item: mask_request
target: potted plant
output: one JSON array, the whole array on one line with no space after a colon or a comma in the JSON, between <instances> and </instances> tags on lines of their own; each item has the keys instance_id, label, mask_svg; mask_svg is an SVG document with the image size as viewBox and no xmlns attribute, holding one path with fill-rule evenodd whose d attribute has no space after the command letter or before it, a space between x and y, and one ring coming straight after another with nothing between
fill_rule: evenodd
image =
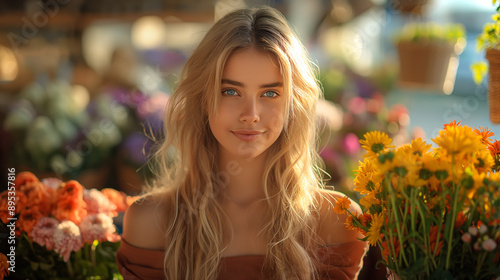
<instances>
[{"instance_id":1,"label":"potted plant","mask_svg":"<svg viewBox=\"0 0 500 280\"><path fill-rule=\"evenodd\" d=\"M451 24L444 26L434 23L412 23L405 26L396 36L396 43L398 52L399 64L399 84L401 87L434 90L442 92L449 95L453 90L458 62L458 56L463 50L466 44L465 35L465 28L459 24Z\"/></svg>"},{"instance_id":2,"label":"potted plant","mask_svg":"<svg viewBox=\"0 0 500 280\"><path fill-rule=\"evenodd\" d=\"M488 93L489 97L490 117L491 122L496 124L500 123L500 48L499 44L500 40L500 0L491 0L496 7L496 12L492 17L493 22L489 22L484 26L483 31L477 38L477 51L486 51L486 58L489 63L489 68L486 63L482 62L475 63L470 66L473 73L474 80L476 84L480 84L489 70L489 88Z\"/></svg>"}]
</instances>

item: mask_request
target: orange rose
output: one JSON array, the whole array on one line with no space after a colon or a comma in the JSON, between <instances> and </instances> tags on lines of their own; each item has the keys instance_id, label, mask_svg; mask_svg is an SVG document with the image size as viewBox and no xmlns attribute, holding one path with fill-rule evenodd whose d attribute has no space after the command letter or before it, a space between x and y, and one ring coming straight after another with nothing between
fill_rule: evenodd
<instances>
[{"instance_id":1,"label":"orange rose","mask_svg":"<svg viewBox=\"0 0 500 280\"><path fill-rule=\"evenodd\" d=\"M37 206L41 212L45 215L49 215L51 211L51 204L52 190L51 190L40 182L27 182L19 188L19 192L25 195L26 199L26 203L25 207L28 208L35 206Z\"/></svg>"},{"instance_id":2,"label":"orange rose","mask_svg":"<svg viewBox=\"0 0 500 280\"><path fill-rule=\"evenodd\" d=\"M87 214L85 201L84 203L83 198L83 187L76 181L72 180L62 184L56 191L55 206L52 210L52 214L60 221L69 220L73 222L78 225L81 221L83 217Z\"/></svg>"},{"instance_id":3,"label":"orange rose","mask_svg":"<svg viewBox=\"0 0 500 280\"><path fill-rule=\"evenodd\" d=\"M27 171L23 171L25 172L20 172L16 177L14 181L15 187L17 191L21 186L22 186L27 183L32 182L37 182L39 181L37 177L32 173Z\"/></svg>"},{"instance_id":4,"label":"orange rose","mask_svg":"<svg viewBox=\"0 0 500 280\"><path fill-rule=\"evenodd\" d=\"M24 232L25 232L30 236L31 236L31 232L33 228L38 221L43 216L38 207L34 205L34 207L29 208L22 211L16 224L17 225L19 226L19 233Z\"/></svg>"}]
</instances>

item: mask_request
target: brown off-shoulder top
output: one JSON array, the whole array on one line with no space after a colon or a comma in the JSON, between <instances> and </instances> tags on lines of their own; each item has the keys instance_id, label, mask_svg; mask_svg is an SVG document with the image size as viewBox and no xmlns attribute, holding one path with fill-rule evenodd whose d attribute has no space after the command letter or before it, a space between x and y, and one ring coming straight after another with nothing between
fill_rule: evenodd
<instances>
[{"instance_id":1,"label":"brown off-shoulder top","mask_svg":"<svg viewBox=\"0 0 500 280\"><path fill-rule=\"evenodd\" d=\"M330 279L340 280L349 279L357 279L357 276L363 264L363 258L368 248L368 243L360 241L355 241L347 243L325 247L319 247L317 250L318 259L322 261L316 267L318 273L319 279L323 280ZM134 246L122 239L116 258L119 270L125 280L148 279L146 280L165 279L163 265L164 255L164 251L145 249ZM266 279L266 275L262 270L265 256L261 255L250 255L246 256L241 256L223 257L221 260L220 274L218 280L262 280Z\"/></svg>"}]
</instances>

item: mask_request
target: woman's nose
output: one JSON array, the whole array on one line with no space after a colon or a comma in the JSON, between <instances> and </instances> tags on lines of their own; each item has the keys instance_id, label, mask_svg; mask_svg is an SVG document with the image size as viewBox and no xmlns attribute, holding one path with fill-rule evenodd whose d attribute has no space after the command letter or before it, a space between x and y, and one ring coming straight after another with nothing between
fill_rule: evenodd
<instances>
[{"instance_id":1,"label":"woman's nose","mask_svg":"<svg viewBox=\"0 0 500 280\"><path fill-rule=\"evenodd\" d=\"M258 104L258 101L253 99L250 99L243 101L241 114L240 116L240 120L241 122L250 123L258 122L260 120Z\"/></svg>"}]
</instances>

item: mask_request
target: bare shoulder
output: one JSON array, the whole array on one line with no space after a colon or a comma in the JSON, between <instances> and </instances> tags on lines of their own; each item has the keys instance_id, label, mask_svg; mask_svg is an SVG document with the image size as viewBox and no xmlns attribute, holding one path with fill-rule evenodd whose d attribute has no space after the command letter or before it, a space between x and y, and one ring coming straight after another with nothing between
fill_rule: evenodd
<instances>
[{"instance_id":1,"label":"bare shoulder","mask_svg":"<svg viewBox=\"0 0 500 280\"><path fill-rule=\"evenodd\" d=\"M148 194L135 201L125 212L123 230L123 238L129 243L137 247L148 249L163 249L165 245L165 235L169 220L170 222L175 212L174 205L175 192L171 191L166 191L160 193Z\"/></svg>"},{"instance_id":2,"label":"bare shoulder","mask_svg":"<svg viewBox=\"0 0 500 280\"><path fill-rule=\"evenodd\" d=\"M322 239L323 245L332 245L346 243L358 240L363 237L359 232L346 229L345 222L349 214L339 214L334 211L334 208L342 198L346 197L346 195L340 192L326 189L320 189L318 192L318 196L317 200L319 205L319 215L318 236ZM354 214L361 214L362 212L360 207L357 203L350 199L350 206L349 211Z\"/></svg>"}]
</instances>

